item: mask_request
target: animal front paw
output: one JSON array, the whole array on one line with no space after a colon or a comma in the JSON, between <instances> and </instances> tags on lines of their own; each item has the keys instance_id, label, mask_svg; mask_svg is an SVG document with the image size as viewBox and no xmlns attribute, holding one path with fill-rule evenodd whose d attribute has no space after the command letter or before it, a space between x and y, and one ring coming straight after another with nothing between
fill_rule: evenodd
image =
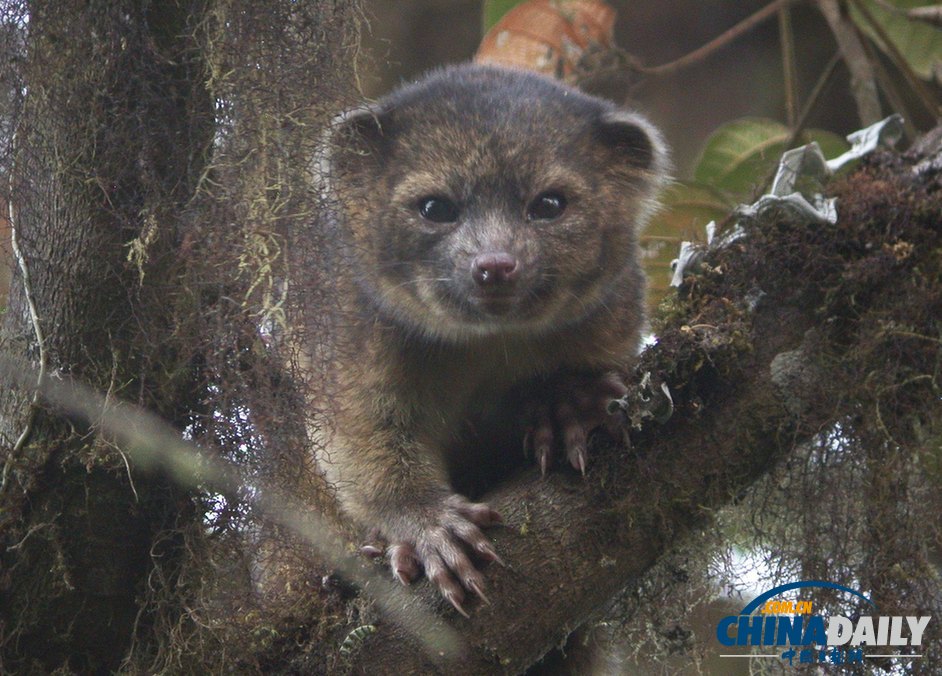
<instances>
[{"instance_id":1,"label":"animal front paw","mask_svg":"<svg viewBox=\"0 0 942 676\"><path fill-rule=\"evenodd\" d=\"M557 454L561 451L572 466L584 475L587 464L587 440L590 433L601 426L618 439L624 434L623 419L620 413L610 414L608 406L611 401L625 396L627 389L620 376L611 372L597 376L567 375L556 379L526 407L527 424L523 443L525 453L534 457L539 463L543 476L553 463Z\"/></svg>"},{"instance_id":2,"label":"animal front paw","mask_svg":"<svg viewBox=\"0 0 942 676\"><path fill-rule=\"evenodd\" d=\"M481 529L502 522L500 514L483 503L473 503L455 493L428 506L408 509L392 522L380 536L393 575L406 586L419 577L422 572L438 587L444 597L464 616L469 617L463 606L467 591L473 592L485 602L490 603L484 593L484 580L475 562L501 561ZM383 550L374 546L363 547L365 552L377 555Z\"/></svg>"}]
</instances>

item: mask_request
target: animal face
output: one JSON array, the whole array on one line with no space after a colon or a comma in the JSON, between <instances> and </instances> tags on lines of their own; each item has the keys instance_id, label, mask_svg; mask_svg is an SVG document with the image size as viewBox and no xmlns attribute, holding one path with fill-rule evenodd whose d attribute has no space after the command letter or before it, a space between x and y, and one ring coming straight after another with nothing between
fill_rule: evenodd
<instances>
[{"instance_id":1,"label":"animal face","mask_svg":"<svg viewBox=\"0 0 942 676\"><path fill-rule=\"evenodd\" d=\"M341 232L359 287L391 318L429 336L450 339L507 332L538 332L575 323L604 304L624 272L637 267L636 234L647 213L663 173L664 153L658 135L642 118L537 75L486 67L466 66L444 71L395 93L373 107L350 112L338 122L329 170L331 186L338 202Z\"/></svg>"}]
</instances>

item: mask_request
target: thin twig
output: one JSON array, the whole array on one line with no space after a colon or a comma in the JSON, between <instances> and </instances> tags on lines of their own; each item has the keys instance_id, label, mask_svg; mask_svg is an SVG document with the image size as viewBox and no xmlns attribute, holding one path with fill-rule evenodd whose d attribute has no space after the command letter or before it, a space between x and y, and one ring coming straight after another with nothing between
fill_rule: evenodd
<instances>
[{"instance_id":1,"label":"thin twig","mask_svg":"<svg viewBox=\"0 0 942 676\"><path fill-rule=\"evenodd\" d=\"M37 378L37 385L43 381L46 372L47 360L45 342L36 307L27 263L19 244L19 232L14 205L14 187L16 171L16 149L17 131L14 132L11 138L11 152L12 162L9 174L8 219L11 236L11 246L21 274L25 297L33 330L37 343L39 355L39 368ZM36 415L39 408L40 394L38 387L33 393L26 422L22 431L6 459L0 481L0 495L5 490L14 458L25 445L32 431Z\"/></svg>"},{"instance_id":2,"label":"thin twig","mask_svg":"<svg viewBox=\"0 0 942 676\"><path fill-rule=\"evenodd\" d=\"M868 58L855 25L845 14L839 0L818 0L818 8L826 20L837 42L844 60L851 74L851 90L857 105L859 117L864 125L872 124L880 120L882 116L875 76L871 62Z\"/></svg>"},{"instance_id":3,"label":"thin twig","mask_svg":"<svg viewBox=\"0 0 942 676\"><path fill-rule=\"evenodd\" d=\"M109 408L110 402L114 393L114 386L116 381L118 364L117 356L113 354L113 361L111 375L109 382L108 388L105 394L102 409L102 417ZM125 466L131 490L135 498L136 503L140 502L139 496L135 486L128 458L118 444L111 444L112 448L119 454L123 461ZM101 429L103 425L102 418L98 419L98 428Z\"/></svg>"},{"instance_id":4,"label":"thin twig","mask_svg":"<svg viewBox=\"0 0 942 676\"><path fill-rule=\"evenodd\" d=\"M794 146L804 129L809 116L835 71L837 65L841 60L841 54L839 49L825 67L813 88L793 127L785 144L785 150L790 149ZM755 198L767 192L772 185L778 167L768 174L754 195Z\"/></svg>"},{"instance_id":5,"label":"thin twig","mask_svg":"<svg viewBox=\"0 0 942 676\"><path fill-rule=\"evenodd\" d=\"M21 540L15 544L10 546L6 550L7 552L14 551L21 548L34 533L44 528L53 525L48 522L43 522L34 525L29 528L27 532Z\"/></svg>"},{"instance_id":6,"label":"thin twig","mask_svg":"<svg viewBox=\"0 0 942 676\"><path fill-rule=\"evenodd\" d=\"M819 100L842 58L840 50L837 50L825 67L814 86L792 129L787 146L788 149L795 143L807 124L808 118Z\"/></svg>"},{"instance_id":7,"label":"thin twig","mask_svg":"<svg viewBox=\"0 0 942 676\"><path fill-rule=\"evenodd\" d=\"M908 113L908 107L900 92L896 81L892 78L875 52L877 48L873 45L865 42L864 46L874 66L878 84L888 100L893 111L903 114L903 122L906 136L913 139L918 133Z\"/></svg>"},{"instance_id":8,"label":"thin twig","mask_svg":"<svg viewBox=\"0 0 942 676\"><path fill-rule=\"evenodd\" d=\"M701 47L674 61L658 66L649 67L641 65L635 66L641 73L652 75L663 75L675 72L703 60L719 49L727 45L765 20L773 16L781 9L786 7L797 0L776 0L757 12L756 12L720 35Z\"/></svg>"},{"instance_id":9,"label":"thin twig","mask_svg":"<svg viewBox=\"0 0 942 676\"><path fill-rule=\"evenodd\" d=\"M786 120L789 127L793 129L796 125L798 113L798 97L797 74L794 37L790 9L786 6L778 10L778 21L783 69L785 97Z\"/></svg>"}]
</instances>

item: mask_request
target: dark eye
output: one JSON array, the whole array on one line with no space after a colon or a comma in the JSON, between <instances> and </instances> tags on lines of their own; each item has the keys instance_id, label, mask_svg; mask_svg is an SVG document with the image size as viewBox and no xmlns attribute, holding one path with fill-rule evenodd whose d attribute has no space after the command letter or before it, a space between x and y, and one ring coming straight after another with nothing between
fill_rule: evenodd
<instances>
[{"instance_id":1,"label":"dark eye","mask_svg":"<svg viewBox=\"0 0 942 676\"><path fill-rule=\"evenodd\" d=\"M556 192L546 192L535 198L530 204L527 209L527 217L531 220L552 220L558 218L565 211L567 204L565 197L561 194Z\"/></svg>"},{"instance_id":2,"label":"dark eye","mask_svg":"<svg viewBox=\"0 0 942 676\"><path fill-rule=\"evenodd\" d=\"M436 223L452 223L458 220L459 212L458 208L453 202L446 198L440 197L425 197L418 201L418 210L420 215L426 220Z\"/></svg>"}]
</instances>

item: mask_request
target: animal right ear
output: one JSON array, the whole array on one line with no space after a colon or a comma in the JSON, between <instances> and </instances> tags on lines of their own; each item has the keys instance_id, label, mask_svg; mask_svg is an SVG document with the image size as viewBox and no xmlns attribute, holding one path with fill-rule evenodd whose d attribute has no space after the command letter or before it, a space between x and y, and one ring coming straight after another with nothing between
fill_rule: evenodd
<instances>
[{"instance_id":1,"label":"animal right ear","mask_svg":"<svg viewBox=\"0 0 942 676\"><path fill-rule=\"evenodd\" d=\"M597 122L596 129L597 138L607 147L616 152L625 164L634 168L660 174L664 173L668 161L664 144L657 129L641 115L621 109L615 109L602 114Z\"/></svg>"}]
</instances>

